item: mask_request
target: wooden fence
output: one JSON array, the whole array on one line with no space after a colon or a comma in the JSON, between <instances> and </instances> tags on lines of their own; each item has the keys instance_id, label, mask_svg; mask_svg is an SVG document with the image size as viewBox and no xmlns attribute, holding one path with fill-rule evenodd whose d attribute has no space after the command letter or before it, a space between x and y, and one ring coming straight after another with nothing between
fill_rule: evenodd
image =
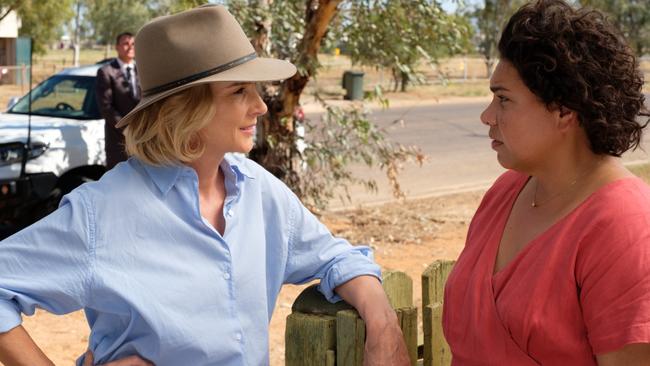
<instances>
[{"instance_id":1,"label":"wooden fence","mask_svg":"<svg viewBox=\"0 0 650 366\"><path fill-rule=\"evenodd\" d=\"M292 312L287 318L285 341L286 352L285 359L285 366L362 366L363 357L365 334L365 324L356 311L349 304L342 302L331 304L316 289L316 284L305 289L298 297L292 307ZM388 272L384 274L383 286L391 305L395 309L406 343L412 365L435 366L446 366L451 364L451 354L443 335L441 326L444 285L455 261L435 261L422 273L423 344L418 344L418 312L413 303L413 280L403 272Z\"/></svg>"}]
</instances>

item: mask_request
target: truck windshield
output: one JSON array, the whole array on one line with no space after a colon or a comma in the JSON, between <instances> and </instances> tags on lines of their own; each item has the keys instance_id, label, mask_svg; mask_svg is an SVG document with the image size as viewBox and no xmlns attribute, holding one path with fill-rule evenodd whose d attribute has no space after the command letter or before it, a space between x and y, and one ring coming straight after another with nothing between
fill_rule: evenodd
<instances>
[{"instance_id":1,"label":"truck windshield","mask_svg":"<svg viewBox=\"0 0 650 366\"><path fill-rule=\"evenodd\" d=\"M89 76L67 75L55 75L44 81L32 90L32 103L31 110L33 115L78 119L82 120L97 119L101 118L95 98L95 92L94 87L95 81L95 77ZM24 114L29 113L29 96L25 94L7 113Z\"/></svg>"}]
</instances>

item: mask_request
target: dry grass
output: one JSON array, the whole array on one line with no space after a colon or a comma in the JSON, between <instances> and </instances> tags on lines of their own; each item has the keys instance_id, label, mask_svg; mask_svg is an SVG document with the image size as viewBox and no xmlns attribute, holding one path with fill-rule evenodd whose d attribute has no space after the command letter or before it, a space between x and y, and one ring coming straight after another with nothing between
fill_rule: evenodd
<instances>
[{"instance_id":1,"label":"dry grass","mask_svg":"<svg viewBox=\"0 0 650 366\"><path fill-rule=\"evenodd\" d=\"M637 164L628 166L628 169L634 174L638 176L643 179L643 180L649 184L650 184L650 164L644 163L642 164Z\"/></svg>"}]
</instances>

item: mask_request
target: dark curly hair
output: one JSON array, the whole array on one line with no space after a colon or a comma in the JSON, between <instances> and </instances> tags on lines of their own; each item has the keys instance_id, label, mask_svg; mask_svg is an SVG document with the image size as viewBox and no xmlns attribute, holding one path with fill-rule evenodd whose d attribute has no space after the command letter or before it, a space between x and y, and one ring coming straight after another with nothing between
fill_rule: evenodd
<instances>
[{"instance_id":1,"label":"dark curly hair","mask_svg":"<svg viewBox=\"0 0 650 366\"><path fill-rule=\"evenodd\" d=\"M576 112L590 142L590 148L594 153L619 156L629 149L636 149L639 145L643 129L648 125L650 114L644 104L645 99L642 90L644 81L634 54L619 31L611 24L601 12L587 8L575 9L562 0L540 0L521 7L509 20L503 31L498 47L501 56L515 67L526 86L548 106L563 106Z\"/></svg>"}]
</instances>

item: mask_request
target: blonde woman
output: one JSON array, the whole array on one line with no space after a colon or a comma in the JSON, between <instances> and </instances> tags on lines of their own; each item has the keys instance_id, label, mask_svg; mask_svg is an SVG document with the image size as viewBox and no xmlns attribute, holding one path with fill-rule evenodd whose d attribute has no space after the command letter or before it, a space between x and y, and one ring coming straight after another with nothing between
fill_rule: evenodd
<instances>
[{"instance_id":1,"label":"blonde woman","mask_svg":"<svg viewBox=\"0 0 650 366\"><path fill-rule=\"evenodd\" d=\"M136 50L144 98L118 125L124 129L129 160L116 166L98 182L84 185L65 197L58 211L0 244L0 333L0 360L6 365L46 365L50 363L20 325L20 313L31 314L37 306L59 315L84 308L91 331L87 364L126 365L268 365L268 325L280 288L285 283L303 283L320 277L320 289L331 302L343 298L358 309L367 324L366 365L409 365L399 325L378 280L380 273L367 247L354 247L329 233L286 186L251 160L228 153L246 153L252 149L256 118L267 111L254 82L290 78L296 67L284 61L258 58L238 23L222 6L207 6L154 20L143 27L136 37Z\"/></svg>"}]
</instances>

